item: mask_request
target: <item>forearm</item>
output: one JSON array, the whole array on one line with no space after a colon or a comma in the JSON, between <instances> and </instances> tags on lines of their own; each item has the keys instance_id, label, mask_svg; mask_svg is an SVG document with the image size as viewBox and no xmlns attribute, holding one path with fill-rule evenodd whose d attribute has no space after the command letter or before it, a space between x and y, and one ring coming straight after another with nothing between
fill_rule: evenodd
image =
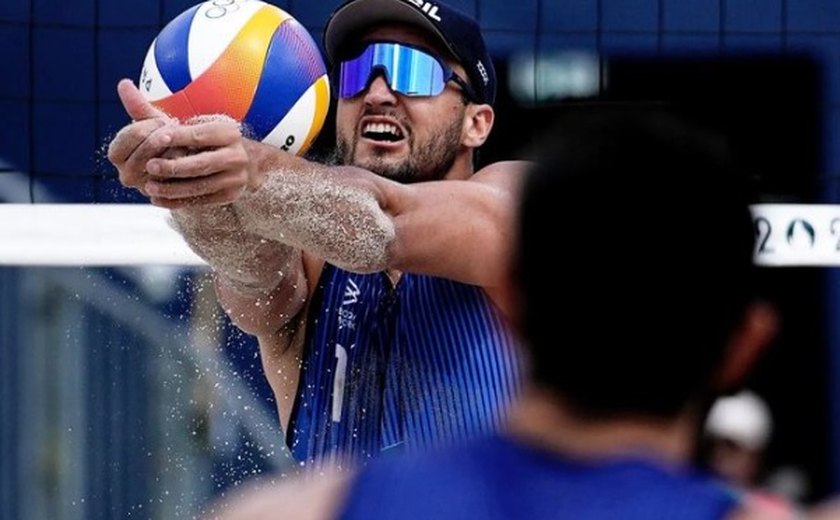
<instances>
[{"instance_id":1,"label":"forearm","mask_svg":"<svg viewBox=\"0 0 840 520\"><path fill-rule=\"evenodd\" d=\"M192 249L210 264L214 272L218 301L234 323L244 331L257 336L272 334L284 327L300 312L306 297L307 285L300 260L300 252L289 246L275 241L271 241L244 230L233 208L229 206L203 206L173 211L172 216L175 224Z\"/></svg>"},{"instance_id":2,"label":"forearm","mask_svg":"<svg viewBox=\"0 0 840 520\"><path fill-rule=\"evenodd\" d=\"M357 272L374 272L388 267L389 249L395 238L394 223L382 206L380 193L371 173L350 167L327 167L290 158L290 165L276 167L267 173L261 185L238 200L235 205L245 227L261 236L300 248L343 268Z\"/></svg>"},{"instance_id":3,"label":"forearm","mask_svg":"<svg viewBox=\"0 0 840 520\"><path fill-rule=\"evenodd\" d=\"M227 284L245 294L253 293L255 295L266 294L275 288L282 280L297 252L290 246L263 238L244 229L231 205L224 206L198 206L172 211L171 215L178 230L193 250L211 266L216 274L224 279Z\"/></svg>"},{"instance_id":4,"label":"forearm","mask_svg":"<svg viewBox=\"0 0 840 520\"><path fill-rule=\"evenodd\" d=\"M274 289L267 291L239 287L227 278L220 276L215 276L215 288L219 303L230 318L240 329L259 338L273 338L278 334L286 334L293 330L304 307L307 295L307 283L303 270L292 270ZM288 349L289 343L275 342L278 355Z\"/></svg>"}]
</instances>

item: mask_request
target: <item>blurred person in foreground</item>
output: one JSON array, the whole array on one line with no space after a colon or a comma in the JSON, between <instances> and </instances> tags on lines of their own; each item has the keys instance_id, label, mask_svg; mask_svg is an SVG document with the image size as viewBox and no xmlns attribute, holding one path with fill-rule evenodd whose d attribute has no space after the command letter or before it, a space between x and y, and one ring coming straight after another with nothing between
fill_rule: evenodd
<instances>
[{"instance_id":1,"label":"blurred person in foreground","mask_svg":"<svg viewBox=\"0 0 840 520\"><path fill-rule=\"evenodd\" d=\"M666 114L621 111L595 112L567 119L551 133L525 183L518 223L519 236L506 293L529 358L529 386L515 405L505 431L467 444L431 453L381 458L351 476L328 472L305 481L256 490L215 509L210 518L465 519L639 519L730 520L795 518L792 511L784 516L746 499L738 490L691 464L705 412L716 395L738 384L776 332L776 313L755 298L754 235L749 209L749 190L715 139Z\"/></svg>"}]
</instances>

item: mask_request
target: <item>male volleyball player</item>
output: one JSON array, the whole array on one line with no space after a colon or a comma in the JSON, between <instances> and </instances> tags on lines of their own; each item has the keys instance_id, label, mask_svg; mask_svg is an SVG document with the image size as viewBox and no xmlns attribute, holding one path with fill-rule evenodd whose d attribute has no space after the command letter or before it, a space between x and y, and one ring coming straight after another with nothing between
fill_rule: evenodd
<instances>
[{"instance_id":1,"label":"male volleyball player","mask_svg":"<svg viewBox=\"0 0 840 520\"><path fill-rule=\"evenodd\" d=\"M108 150L124 184L145 192L156 205L171 208L179 229L194 250L214 268L218 298L235 323L258 338L265 372L274 391L289 446L297 460L366 459L391 448L414 450L467 438L497 427L517 387L519 364L505 316L512 312L499 292L511 244L515 194L524 162L498 162L474 172L474 151L484 143L493 126L496 83L493 67L477 22L440 2L425 3L401 0L353 0L336 9L326 25L324 42L337 93L337 151L343 166L326 167L244 138L237 124L223 120L186 124L171 120L150 106L128 80L117 87L127 112L135 121L118 134Z\"/></svg>"},{"instance_id":2,"label":"male volleyball player","mask_svg":"<svg viewBox=\"0 0 840 520\"><path fill-rule=\"evenodd\" d=\"M546 142L548 151L527 178L522 198L516 259L511 263L510 306L525 340L530 369L528 387L514 407L506 432L434 452L382 458L367 465L352 480L314 479L299 486L293 496L285 486L248 495L213 513L225 519L292 517L380 520L492 518L542 520L758 519L781 520L780 511L760 509L719 480L692 468L690 461L705 406L713 396L737 383L775 332L775 313L754 299L753 233L746 188L712 140L665 114L610 112L569 119ZM565 244L562 256L553 254L558 241Z\"/></svg>"}]
</instances>

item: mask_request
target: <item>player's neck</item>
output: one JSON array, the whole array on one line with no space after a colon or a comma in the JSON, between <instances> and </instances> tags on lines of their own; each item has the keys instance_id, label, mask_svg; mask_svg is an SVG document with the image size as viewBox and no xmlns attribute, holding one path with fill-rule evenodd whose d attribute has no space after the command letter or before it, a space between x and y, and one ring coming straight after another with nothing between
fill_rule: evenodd
<instances>
[{"instance_id":1,"label":"player's neck","mask_svg":"<svg viewBox=\"0 0 840 520\"><path fill-rule=\"evenodd\" d=\"M561 401L547 392L531 389L525 393L514 408L507 430L515 437L525 442L572 458L583 459L597 459L631 457L645 457L667 465L681 466L689 463L694 439L693 418L688 414L676 420L663 420L632 417L597 420L583 419L570 413Z\"/></svg>"},{"instance_id":2,"label":"player's neck","mask_svg":"<svg viewBox=\"0 0 840 520\"><path fill-rule=\"evenodd\" d=\"M467 180L474 174L474 166L472 158L472 150L468 153L463 151L457 155L454 162L444 177L445 180Z\"/></svg>"}]
</instances>

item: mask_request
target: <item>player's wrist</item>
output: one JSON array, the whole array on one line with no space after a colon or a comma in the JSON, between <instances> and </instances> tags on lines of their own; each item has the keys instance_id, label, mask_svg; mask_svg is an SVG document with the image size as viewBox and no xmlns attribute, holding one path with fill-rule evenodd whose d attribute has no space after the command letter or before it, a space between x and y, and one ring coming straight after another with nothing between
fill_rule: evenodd
<instances>
[{"instance_id":1,"label":"player's wrist","mask_svg":"<svg viewBox=\"0 0 840 520\"><path fill-rule=\"evenodd\" d=\"M263 185L266 180L270 153L284 153L277 149L245 137L242 137L242 144L248 159L247 162L247 169L248 179L245 188L247 192L252 193L256 191Z\"/></svg>"}]
</instances>

